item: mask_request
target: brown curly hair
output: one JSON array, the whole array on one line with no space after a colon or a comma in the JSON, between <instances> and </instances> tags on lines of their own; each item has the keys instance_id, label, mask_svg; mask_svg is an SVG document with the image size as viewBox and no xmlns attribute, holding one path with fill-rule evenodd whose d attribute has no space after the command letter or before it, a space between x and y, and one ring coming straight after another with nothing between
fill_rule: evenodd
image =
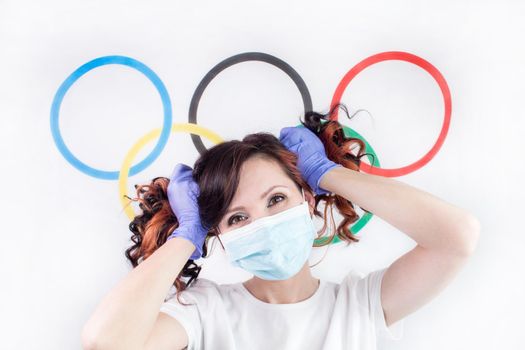
<instances>
[{"instance_id":1,"label":"brown curly hair","mask_svg":"<svg viewBox=\"0 0 525 350\"><path fill-rule=\"evenodd\" d=\"M219 234L218 225L232 200L239 182L241 165L252 156L257 155L277 161L283 170L296 184L299 190L303 189L313 194L312 189L302 177L298 168L296 154L290 151L271 133L260 132L245 136L242 141L232 140L215 145L202 154L195 163L192 174L200 189L198 200L200 218L204 227L211 227L206 236L203 246L203 258L208 257L208 240ZM135 243L124 252L134 268L162 245L178 226L178 221L171 209L167 195L167 189L170 179L165 177L155 177L149 184L135 185L137 197L133 198L126 196L130 201L138 201L142 212L134 217L128 226L132 233L131 240ZM361 157L365 155L365 143L361 139L346 137L340 123L331 118L336 108L340 105L350 119L345 105L338 103L326 114L310 111L306 113L301 124L309 129L319 137L325 147L327 158L351 170L359 171ZM322 243L314 243L314 248L330 244L336 236L349 244L360 241L348 227L360 218L355 211L352 202L335 194L315 195L314 215L324 219L324 225L318 233L318 238L325 238ZM196 280L201 268L190 258L173 283L179 301L179 293L188 288L192 281ZM330 237L323 237L327 224L327 211L332 209L334 204L344 219ZM320 201L325 201L324 216L316 209ZM358 149L355 156L351 151L356 144Z\"/></svg>"}]
</instances>

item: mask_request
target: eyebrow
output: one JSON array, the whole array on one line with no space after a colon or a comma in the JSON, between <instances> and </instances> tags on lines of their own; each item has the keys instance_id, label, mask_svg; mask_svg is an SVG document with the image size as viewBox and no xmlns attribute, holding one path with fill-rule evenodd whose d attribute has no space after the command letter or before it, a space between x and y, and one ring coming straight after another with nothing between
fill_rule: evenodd
<instances>
[{"instance_id":1,"label":"eyebrow","mask_svg":"<svg viewBox=\"0 0 525 350\"><path fill-rule=\"evenodd\" d=\"M260 197L260 199L262 199L266 196L267 196L269 192L278 187L283 187L288 188L287 186L283 185L274 185L267 189ZM242 209L246 209L245 208L244 206L238 206L230 209L224 214L225 216L231 212Z\"/></svg>"}]
</instances>

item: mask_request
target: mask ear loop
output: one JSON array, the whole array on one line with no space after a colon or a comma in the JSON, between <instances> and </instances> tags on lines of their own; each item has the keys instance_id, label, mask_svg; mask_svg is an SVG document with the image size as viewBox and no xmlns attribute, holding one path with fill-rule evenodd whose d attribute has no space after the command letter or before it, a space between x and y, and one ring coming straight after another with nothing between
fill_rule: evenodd
<instances>
[{"instance_id":1,"label":"mask ear loop","mask_svg":"<svg viewBox=\"0 0 525 350\"><path fill-rule=\"evenodd\" d=\"M330 242L327 246L324 253L322 258L319 261L312 265L309 265L310 269L311 268L317 265L322 261L323 261L332 245L332 242ZM336 228L332 210L330 210L331 222L332 225L331 226L332 228L331 233L335 232Z\"/></svg>"},{"instance_id":2,"label":"mask ear loop","mask_svg":"<svg viewBox=\"0 0 525 350\"><path fill-rule=\"evenodd\" d=\"M219 236L220 236L219 228L217 226L216 234L215 236L219 241L223 249L224 252L225 250L224 246L223 244Z\"/></svg>"}]
</instances>

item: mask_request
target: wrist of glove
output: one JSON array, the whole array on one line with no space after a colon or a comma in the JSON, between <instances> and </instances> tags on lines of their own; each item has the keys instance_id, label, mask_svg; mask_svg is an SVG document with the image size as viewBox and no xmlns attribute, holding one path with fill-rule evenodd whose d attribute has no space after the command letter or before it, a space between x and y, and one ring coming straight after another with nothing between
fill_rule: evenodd
<instances>
[{"instance_id":1,"label":"wrist of glove","mask_svg":"<svg viewBox=\"0 0 525 350\"><path fill-rule=\"evenodd\" d=\"M203 249L203 245L205 240L206 234L209 231L203 227L200 223L186 224L182 224L174 230L171 234L167 239L167 241L171 239L176 237L183 238L191 242L195 247L194 251L190 257L191 260L196 260L202 257Z\"/></svg>"},{"instance_id":2,"label":"wrist of glove","mask_svg":"<svg viewBox=\"0 0 525 350\"><path fill-rule=\"evenodd\" d=\"M329 194L330 192L321 188L319 184L323 176L329 171L334 168L338 167L342 167L342 165L334 162L324 156L317 153L314 153L300 166L307 182L314 191L316 195Z\"/></svg>"}]
</instances>

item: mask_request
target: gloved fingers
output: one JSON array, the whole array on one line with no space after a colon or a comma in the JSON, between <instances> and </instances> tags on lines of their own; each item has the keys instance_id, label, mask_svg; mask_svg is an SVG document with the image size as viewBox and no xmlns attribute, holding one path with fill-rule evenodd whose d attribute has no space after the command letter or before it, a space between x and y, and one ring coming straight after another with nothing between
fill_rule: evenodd
<instances>
[{"instance_id":1,"label":"gloved fingers","mask_svg":"<svg viewBox=\"0 0 525 350\"><path fill-rule=\"evenodd\" d=\"M302 142L302 138L300 133L298 129L300 128L296 127L286 127L281 130L280 135L280 142L285 145L289 147L290 147L297 144Z\"/></svg>"},{"instance_id":2,"label":"gloved fingers","mask_svg":"<svg viewBox=\"0 0 525 350\"><path fill-rule=\"evenodd\" d=\"M177 163L174 168L170 178L170 180L178 180L187 177L187 176L189 172L191 176L192 168L187 165L183 163Z\"/></svg>"},{"instance_id":3,"label":"gloved fingers","mask_svg":"<svg viewBox=\"0 0 525 350\"><path fill-rule=\"evenodd\" d=\"M200 189L197 183L191 178L190 182L188 184L189 189L189 193L192 198L194 202L197 202L197 198L199 197L200 193Z\"/></svg>"}]
</instances>

